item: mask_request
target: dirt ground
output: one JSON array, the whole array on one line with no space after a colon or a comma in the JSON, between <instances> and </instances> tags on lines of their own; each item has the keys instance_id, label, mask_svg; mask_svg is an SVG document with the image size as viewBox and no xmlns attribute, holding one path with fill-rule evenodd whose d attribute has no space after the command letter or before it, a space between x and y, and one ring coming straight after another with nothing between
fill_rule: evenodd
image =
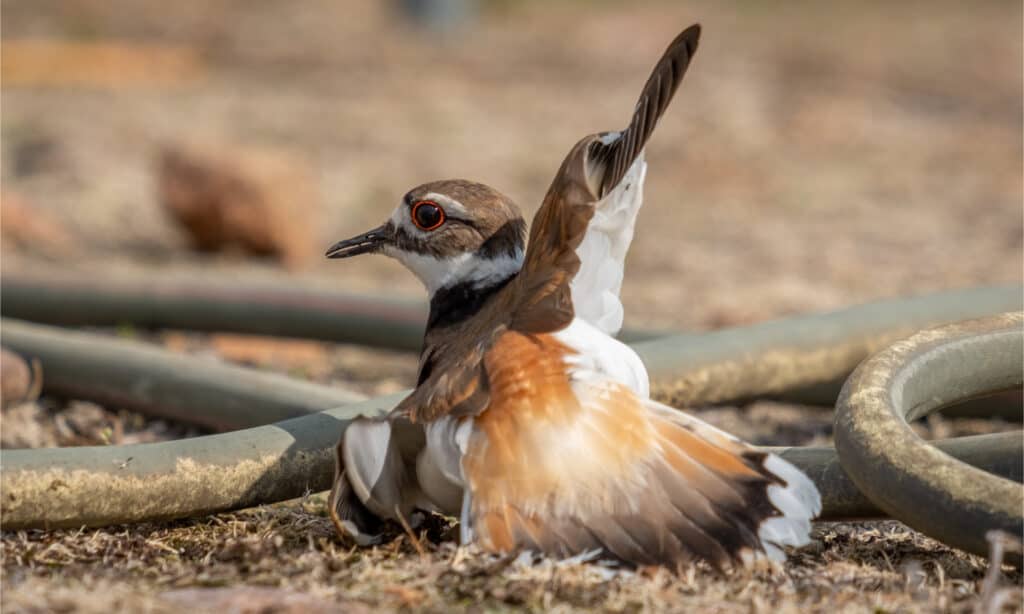
<instances>
[{"instance_id":1,"label":"dirt ground","mask_svg":"<svg viewBox=\"0 0 1024 614\"><path fill-rule=\"evenodd\" d=\"M246 279L417 297L423 292L409 273L381 257L342 263L317 260L299 270L234 252L197 254L158 202L155 173L161 148L195 140L230 151L254 148L285 153L313 174L318 200L292 203L292 214L310 220L315 250L379 224L413 184L449 175L476 179L504 190L532 215L564 153L584 133L621 127L654 60L677 31L695 20L705 25L700 52L649 147L646 197L627 267L623 295L630 327L704 330L941 289L1022 282L1022 11L1018 2L660 2L484 2L474 20L448 31L423 30L396 17L393 3L211 0L200 5L146 0L39 0L2 4L2 193L5 228L13 200L60 230L28 238L5 232L0 248L2 275L63 271L86 276L146 275ZM403 534L372 551L353 548L334 539L320 494L306 499L208 518L101 530L3 533L0 542L3 611L259 611L481 610L632 611L969 611L994 605L982 592L987 560L958 553L895 522L821 524L812 543L780 568L720 577L697 565L676 576L657 570L626 572L595 565L499 560L455 549L441 520L424 535L422 556ZM270 357L254 358L210 336L167 331L131 335L176 351L208 353L373 394L396 391L414 383L415 356L301 341ZM5 447L128 443L195 435L198 431L87 403L47 398L4 412L0 442ZM58 70L12 64L8 44L26 39L163 45L189 57L187 70L73 83ZM702 417L757 443L806 445L831 441L831 415L820 409L763 402L701 411ZM922 434L940 437L1018 427L992 422L935 418L920 426ZM1021 575L1006 568L998 583L1012 591L1007 608L1021 610Z\"/></svg>"}]
</instances>

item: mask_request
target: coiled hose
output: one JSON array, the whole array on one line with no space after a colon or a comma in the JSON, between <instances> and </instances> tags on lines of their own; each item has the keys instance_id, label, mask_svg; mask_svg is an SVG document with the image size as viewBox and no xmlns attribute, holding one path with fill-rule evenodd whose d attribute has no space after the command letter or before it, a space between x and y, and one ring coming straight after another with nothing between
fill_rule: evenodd
<instances>
[{"instance_id":1,"label":"coiled hose","mask_svg":"<svg viewBox=\"0 0 1024 614\"><path fill-rule=\"evenodd\" d=\"M893 345L864 362L847 380L836 406L836 447L843 467L860 491L886 513L925 533L967 551L983 554L988 550L986 531L997 529L1019 536L1024 534L1024 491L1021 484L965 464L919 438L907 423L960 400L1004 390L1019 389L1024 381L1024 314L1017 312L925 330Z\"/></svg>"},{"instance_id":2,"label":"coiled hose","mask_svg":"<svg viewBox=\"0 0 1024 614\"><path fill-rule=\"evenodd\" d=\"M160 363L160 350L146 349L151 362L140 361L134 344L4 319L0 327L4 345L43 362L47 389L222 428L237 428L321 409L338 395L338 407L262 426L178 441L122 446L0 451L0 511L5 529L95 526L205 514L283 500L328 488L333 470L333 448L342 429L354 416L388 411L403 395L346 403L337 390L280 377L280 385L263 389L245 384L248 370L231 367L212 375L211 366L179 358ZM859 362L898 339L924 327L1021 308L1021 288L1009 287L952 292L870 304L828 314L793 318L711 333L678 335L633 343L649 368L655 396L679 405L702 405L768 397L819 401L829 397ZM221 284L170 287L123 283L112 292L97 283L59 293L60 282L11 283L5 278L1 294L3 316L66 324L132 324L301 336L406 348L423 327L413 310L397 313L394 300L383 303L331 293L278 289L267 294ZM864 491L847 474L855 461L845 461L831 448L774 448L809 474L823 494L825 519L901 515L901 511ZM1005 433L935 442L935 447L1014 486L1024 502L1021 434ZM924 531L978 553L976 540L951 540L925 527ZM1020 412L1019 396L996 405L1001 412ZM185 316L176 308L197 301L205 306ZM243 304L248 319L230 317ZM57 309L57 303L76 303L76 309ZM846 423L839 421L836 436L841 441ZM77 300L85 300L91 307L79 311ZM932 500L922 499L915 504L928 508ZM142 377L148 385L132 386Z\"/></svg>"}]
</instances>

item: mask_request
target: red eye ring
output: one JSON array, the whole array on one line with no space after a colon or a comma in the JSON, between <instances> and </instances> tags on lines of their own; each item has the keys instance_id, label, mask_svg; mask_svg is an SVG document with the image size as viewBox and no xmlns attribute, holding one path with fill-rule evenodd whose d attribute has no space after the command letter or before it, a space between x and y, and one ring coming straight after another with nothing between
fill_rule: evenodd
<instances>
[{"instance_id":1,"label":"red eye ring","mask_svg":"<svg viewBox=\"0 0 1024 614\"><path fill-rule=\"evenodd\" d=\"M412 208L411 213L411 218L414 224L418 228L425 231L432 231L443 225L446 220L446 215L443 209L436 202L428 200L423 200L415 203Z\"/></svg>"}]
</instances>

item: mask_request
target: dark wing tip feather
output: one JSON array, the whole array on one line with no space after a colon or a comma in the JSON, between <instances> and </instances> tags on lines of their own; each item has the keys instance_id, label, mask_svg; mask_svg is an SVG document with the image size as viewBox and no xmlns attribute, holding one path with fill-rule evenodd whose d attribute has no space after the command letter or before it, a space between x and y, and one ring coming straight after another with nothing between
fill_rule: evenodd
<instances>
[{"instance_id":1,"label":"dark wing tip feather","mask_svg":"<svg viewBox=\"0 0 1024 614\"><path fill-rule=\"evenodd\" d=\"M582 265L576 250L584 239L596 208L596 203L617 186L634 163L679 85L697 47L701 27L694 25L682 32L670 45L651 73L636 106L629 127L620 133L609 132L586 136L576 144L566 157L534 219L523 266L510 291L516 300L509 325L510 329L534 334L559 330L569 325L575 316L570 285Z\"/></svg>"},{"instance_id":2,"label":"dark wing tip feather","mask_svg":"<svg viewBox=\"0 0 1024 614\"><path fill-rule=\"evenodd\" d=\"M618 139L608 145L596 140L591 155L601 159L610 160L601 183L599 196L603 197L616 187L646 144L659 119L669 105L698 47L701 30L700 24L694 24L687 28L672 41L654 68L639 97L630 124Z\"/></svg>"}]
</instances>

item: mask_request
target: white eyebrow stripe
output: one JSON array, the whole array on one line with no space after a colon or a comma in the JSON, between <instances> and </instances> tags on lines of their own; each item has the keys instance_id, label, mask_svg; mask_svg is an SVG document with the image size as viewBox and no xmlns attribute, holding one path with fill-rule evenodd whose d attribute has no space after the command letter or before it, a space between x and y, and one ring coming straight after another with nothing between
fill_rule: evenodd
<instances>
[{"instance_id":1,"label":"white eyebrow stripe","mask_svg":"<svg viewBox=\"0 0 1024 614\"><path fill-rule=\"evenodd\" d=\"M440 194L431 192L424 195L421 200L430 200L435 202L442 206L448 214L454 212L464 217L468 216L468 210L460 203L447 196Z\"/></svg>"}]
</instances>

